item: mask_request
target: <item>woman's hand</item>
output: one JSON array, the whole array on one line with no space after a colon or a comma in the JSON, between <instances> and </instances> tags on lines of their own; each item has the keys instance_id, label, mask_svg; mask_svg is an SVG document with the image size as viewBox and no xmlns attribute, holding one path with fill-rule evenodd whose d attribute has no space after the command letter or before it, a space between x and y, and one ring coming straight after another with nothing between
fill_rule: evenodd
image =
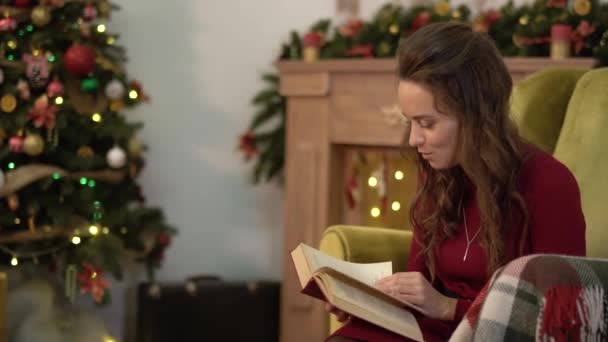
<instances>
[{"instance_id":1,"label":"woman's hand","mask_svg":"<svg viewBox=\"0 0 608 342\"><path fill-rule=\"evenodd\" d=\"M384 278L380 280L376 283L376 287L382 291L395 297L419 307L426 316L433 318L445 320L452 320L454 316L457 302L454 298L447 297L438 292L427 280L420 272L400 272Z\"/></svg>"},{"instance_id":2,"label":"woman's hand","mask_svg":"<svg viewBox=\"0 0 608 342\"><path fill-rule=\"evenodd\" d=\"M331 313L335 315L337 320L342 323L343 323L350 319L351 316L345 312L337 308L331 304L326 302L325 306L325 310L329 313Z\"/></svg>"}]
</instances>

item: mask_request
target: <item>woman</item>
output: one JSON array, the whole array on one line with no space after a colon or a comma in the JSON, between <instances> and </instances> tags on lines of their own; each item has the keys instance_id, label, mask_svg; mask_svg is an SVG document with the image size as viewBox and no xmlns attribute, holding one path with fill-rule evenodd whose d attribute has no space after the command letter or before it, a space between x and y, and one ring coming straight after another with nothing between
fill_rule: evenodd
<instances>
[{"instance_id":1,"label":"woman","mask_svg":"<svg viewBox=\"0 0 608 342\"><path fill-rule=\"evenodd\" d=\"M475 32L467 25L456 23L438 23L423 27L404 41L398 55L399 73L398 100L409 125L407 141L417 152L420 175L418 192L412 204L410 212L414 234L407 270L381 280L376 284L379 289L419 306L424 314L418 318L426 341L442 341L448 339L474 299L495 270L516 257L536 253L552 253L585 256L585 224L576 180L568 169L550 155L524 142L509 118L509 101L513 82L500 54L491 40L484 34ZM404 338L360 320L347 318L344 313L328 307L340 320L349 320L328 341L404 341Z\"/></svg>"}]
</instances>

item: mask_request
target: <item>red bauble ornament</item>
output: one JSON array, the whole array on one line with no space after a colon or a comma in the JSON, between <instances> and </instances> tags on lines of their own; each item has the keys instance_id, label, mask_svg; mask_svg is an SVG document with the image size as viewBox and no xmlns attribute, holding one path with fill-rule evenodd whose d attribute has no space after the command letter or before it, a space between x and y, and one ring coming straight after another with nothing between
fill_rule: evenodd
<instances>
[{"instance_id":1,"label":"red bauble ornament","mask_svg":"<svg viewBox=\"0 0 608 342\"><path fill-rule=\"evenodd\" d=\"M414 31L424 26L429 24L431 21L431 16L429 12L425 11L419 13L413 20L411 25L411 29Z\"/></svg>"},{"instance_id":2,"label":"red bauble ornament","mask_svg":"<svg viewBox=\"0 0 608 342\"><path fill-rule=\"evenodd\" d=\"M161 233L161 234L158 235L157 240L158 244L162 247L166 247L170 244L171 240L169 235Z\"/></svg>"},{"instance_id":3,"label":"red bauble ornament","mask_svg":"<svg viewBox=\"0 0 608 342\"><path fill-rule=\"evenodd\" d=\"M95 51L91 48L87 46L83 45L74 45L66 50L63 63L66 69L71 73L76 76L83 76L87 74L93 70L95 63Z\"/></svg>"},{"instance_id":4,"label":"red bauble ornament","mask_svg":"<svg viewBox=\"0 0 608 342\"><path fill-rule=\"evenodd\" d=\"M31 0L15 0L14 5L17 7L27 7L31 5Z\"/></svg>"}]
</instances>

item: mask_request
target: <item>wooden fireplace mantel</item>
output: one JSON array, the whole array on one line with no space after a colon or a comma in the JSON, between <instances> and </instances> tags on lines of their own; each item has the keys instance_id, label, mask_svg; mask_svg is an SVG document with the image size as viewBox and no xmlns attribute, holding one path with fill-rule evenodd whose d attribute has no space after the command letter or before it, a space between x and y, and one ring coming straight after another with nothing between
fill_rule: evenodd
<instances>
[{"instance_id":1,"label":"wooden fireplace mantel","mask_svg":"<svg viewBox=\"0 0 608 342\"><path fill-rule=\"evenodd\" d=\"M346 146L394 148L399 146L404 133L404 127L396 100L396 63L394 59L348 59L344 60L328 60L311 63L284 61L276 63L280 73L280 93L288 98L287 107L285 218L283 262L283 282L281 297L281 342L323 341L328 331L328 319L320 302L300 294L300 286L289 253L301 242L314 246L318 245L323 232L329 225L343 223L343 212L344 150ZM590 68L594 63L593 59L581 58L554 60L543 58L504 58L515 83L533 72L550 67Z\"/></svg>"}]
</instances>

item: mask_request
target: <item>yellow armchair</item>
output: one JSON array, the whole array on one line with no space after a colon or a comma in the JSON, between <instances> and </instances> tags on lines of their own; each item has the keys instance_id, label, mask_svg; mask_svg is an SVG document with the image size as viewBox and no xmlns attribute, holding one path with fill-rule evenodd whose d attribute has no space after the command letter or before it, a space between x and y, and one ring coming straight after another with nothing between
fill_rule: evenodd
<instances>
[{"instance_id":1,"label":"yellow armchair","mask_svg":"<svg viewBox=\"0 0 608 342\"><path fill-rule=\"evenodd\" d=\"M581 189L583 209L587 226L587 244L588 256L608 258L608 248L604 248L608 240L608 216L605 209L608 198L608 117L608 67L589 71L569 69L550 69L536 73L517 84L513 92L512 103L513 118L518 125L523 136L546 151L551 152L573 172ZM378 228L347 226L342 225L329 227L321 238L319 249L326 253L348 261L357 262L372 262L392 260L394 271L404 270L407 263L412 235L410 231ZM330 333L341 325L331 315L330 320Z\"/></svg>"}]
</instances>

